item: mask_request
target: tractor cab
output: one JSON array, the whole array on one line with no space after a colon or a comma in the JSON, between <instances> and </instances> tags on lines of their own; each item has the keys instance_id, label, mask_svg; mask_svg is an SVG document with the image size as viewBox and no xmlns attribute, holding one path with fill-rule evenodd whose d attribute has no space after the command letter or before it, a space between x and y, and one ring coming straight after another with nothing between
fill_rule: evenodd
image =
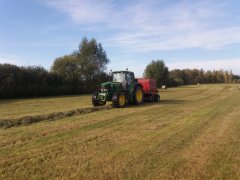
<instances>
[{"instance_id":1,"label":"tractor cab","mask_svg":"<svg viewBox=\"0 0 240 180\"><path fill-rule=\"evenodd\" d=\"M117 82L121 83L124 89L124 90L128 89L129 85L132 85L130 84L134 83L135 77L134 78L134 73L129 71L116 71L112 73L112 80L113 82Z\"/></svg>"}]
</instances>

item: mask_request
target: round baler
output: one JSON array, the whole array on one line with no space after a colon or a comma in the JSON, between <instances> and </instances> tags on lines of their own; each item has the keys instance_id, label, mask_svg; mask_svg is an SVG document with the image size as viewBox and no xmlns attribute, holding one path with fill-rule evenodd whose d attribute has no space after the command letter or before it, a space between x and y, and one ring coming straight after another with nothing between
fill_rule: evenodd
<instances>
[{"instance_id":1,"label":"round baler","mask_svg":"<svg viewBox=\"0 0 240 180\"><path fill-rule=\"evenodd\" d=\"M156 81L153 79L140 78L138 79L137 79L139 84L141 84L143 88L144 94L144 100L146 101L155 102L159 102L160 100L160 94L159 96L158 91L156 85Z\"/></svg>"}]
</instances>

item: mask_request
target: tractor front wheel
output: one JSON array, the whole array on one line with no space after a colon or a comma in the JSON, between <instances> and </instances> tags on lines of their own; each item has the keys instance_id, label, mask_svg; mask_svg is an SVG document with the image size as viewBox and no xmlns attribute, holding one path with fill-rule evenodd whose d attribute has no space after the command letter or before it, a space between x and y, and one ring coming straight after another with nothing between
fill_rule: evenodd
<instances>
[{"instance_id":1,"label":"tractor front wheel","mask_svg":"<svg viewBox=\"0 0 240 180\"><path fill-rule=\"evenodd\" d=\"M93 106L96 106L94 107L98 106L102 106L106 104L106 101L99 101L98 98L98 91L96 91L92 96L92 102Z\"/></svg>"},{"instance_id":2,"label":"tractor front wheel","mask_svg":"<svg viewBox=\"0 0 240 180\"><path fill-rule=\"evenodd\" d=\"M117 92L115 93L114 93L112 101L114 107L119 108L123 108L126 104L126 96L124 92Z\"/></svg>"}]
</instances>

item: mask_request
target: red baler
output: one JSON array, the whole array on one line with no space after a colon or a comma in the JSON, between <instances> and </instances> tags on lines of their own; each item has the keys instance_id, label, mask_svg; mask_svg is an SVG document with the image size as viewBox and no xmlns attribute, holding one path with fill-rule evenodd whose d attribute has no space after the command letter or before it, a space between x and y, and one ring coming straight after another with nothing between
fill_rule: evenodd
<instances>
[{"instance_id":1,"label":"red baler","mask_svg":"<svg viewBox=\"0 0 240 180\"><path fill-rule=\"evenodd\" d=\"M156 84L156 81L154 79L150 79L140 78L138 79L137 79L139 84L140 83L143 87L144 95L144 100L148 101L152 101L152 102L154 101L159 102L160 100L160 94L159 96Z\"/></svg>"}]
</instances>

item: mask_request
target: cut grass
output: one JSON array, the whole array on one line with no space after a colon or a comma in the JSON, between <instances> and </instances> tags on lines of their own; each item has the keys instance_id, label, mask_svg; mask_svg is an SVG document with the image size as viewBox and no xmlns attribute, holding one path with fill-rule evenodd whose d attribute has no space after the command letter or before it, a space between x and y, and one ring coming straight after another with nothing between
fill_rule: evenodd
<instances>
[{"instance_id":1,"label":"cut grass","mask_svg":"<svg viewBox=\"0 0 240 180\"><path fill-rule=\"evenodd\" d=\"M240 94L235 85L201 85L200 87L190 86L169 89L161 92L161 103L147 104L139 106L132 106L122 109L114 109L65 118L57 121L36 123L29 126L23 126L6 129L0 129L0 178L5 179L39 179L60 178L67 179L71 178L94 179L191 179L240 179L240 139ZM65 105L62 110L76 107L70 105ZM65 97L66 102L71 97ZM2 111L7 119L7 113ZM26 110L25 114L32 114ZM10 109L11 103L16 104L12 102L8 104ZM34 114L38 112L36 107Z\"/></svg>"},{"instance_id":2,"label":"cut grass","mask_svg":"<svg viewBox=\"0 0 240 180\"><path fill-rule=\"evenodd\" d=\"M83 95L79 96L73 96L55 97L51 97L27 99L20 99L4 100L0 100L0 120L3 119L10 119L19 118L27 116L42 115L50 114L50 113L67 111L82 108L92 107L91 101L91 96L89 95Z\"/></svg>"}]
</instances>

